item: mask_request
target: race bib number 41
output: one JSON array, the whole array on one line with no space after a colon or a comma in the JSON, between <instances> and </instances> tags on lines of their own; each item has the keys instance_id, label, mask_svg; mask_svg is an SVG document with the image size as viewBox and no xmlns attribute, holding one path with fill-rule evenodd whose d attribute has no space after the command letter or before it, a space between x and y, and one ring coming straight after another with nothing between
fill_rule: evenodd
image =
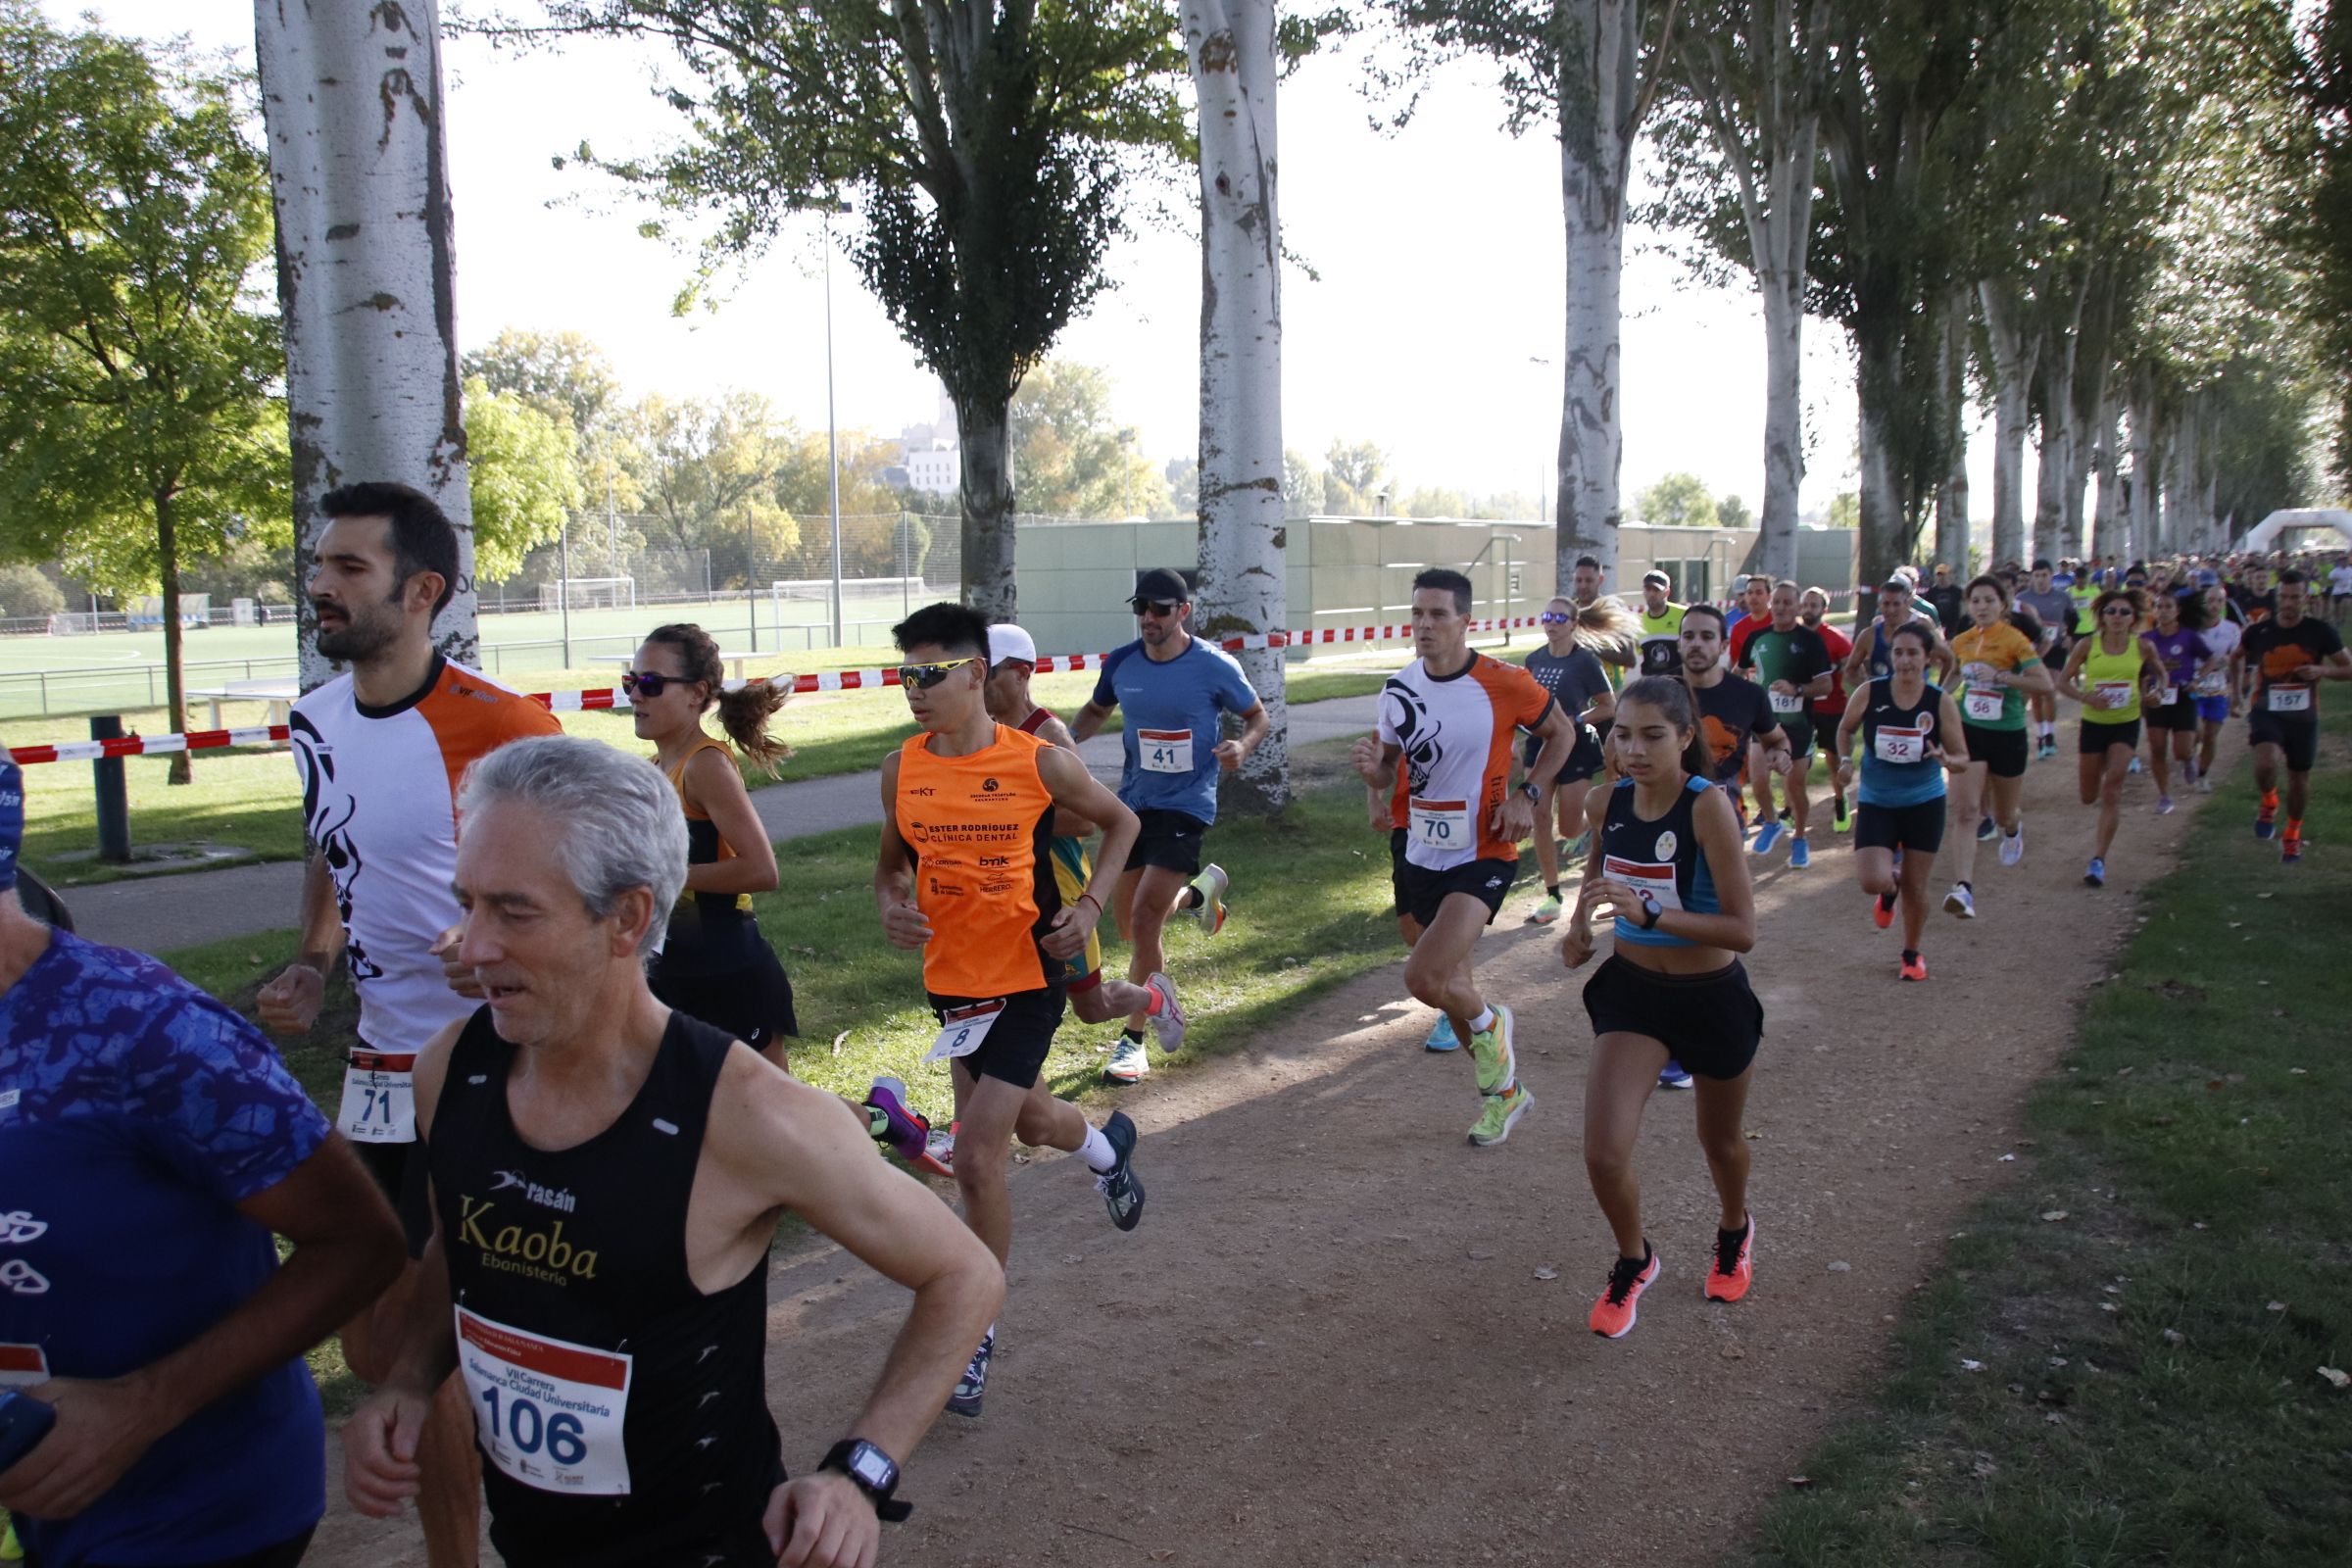
<instances>
[{"instance_id":1,"label":"race bib number 41","mask_svg":"<svg viewBox=\"0 0 2352 1568\"><path fill-rule=\"evenodd\" d=\"M1172 774L1189 774L1195 770L1193 756L1193 732L1189 730L1159 730L1138 729L1139 763L1145 771Z\"/></svg>"},{"instance_id":2,"label":"race bib number 41","mask_svg":"<svg viewBox=\"0 0 2352 1568\"><path fill-rule=\"evenodd\" d=\"M389 1144L415 1142L416 1136L413 1085L414 1054L388 1054L366 1052L352 1052L347 1068L336 1126L352 1142Z\"/></svg>"},{"instance_id":3,"label":"race bib number 41","mask_svg":"<svg viewBox=\"0 0 2352 1568\"><path fill-rule=\"evenodd\" d=\"M633 1357L551 1339L501 1325L460 1306L455 1308L462 1373L472 1404L481 1449L499 1469L516 1482L547 1493L618 1497L630 1494L630 1478L622 1438Z\"/></svg>"}]
</instances>

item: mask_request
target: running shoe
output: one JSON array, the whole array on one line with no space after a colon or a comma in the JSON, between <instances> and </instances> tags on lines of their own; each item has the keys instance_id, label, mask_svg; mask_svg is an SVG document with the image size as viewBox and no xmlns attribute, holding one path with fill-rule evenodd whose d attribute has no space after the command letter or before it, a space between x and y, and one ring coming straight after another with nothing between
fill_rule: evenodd
<instances>
[{"instance_id":1,"label":"running shoe","mask_svg":"<svg viewBox=\"0 0 2352 1568\"><path fill-rule=\"evenodd\" d=\"M1805 838L1797 835L1791 841L1788 864L1793 869L1804 869L1810 866L1809 847Z\"/></svg>"},{"instance_id":2,"label":"running shoe","mask_svg":"<svg viewBox=\"0 0 2352 1568\"><path fill-rule=\"evenodd\" d=\"M1910 953L1902 956L1898 972L1899 980L1925 982L1929 977L1923 954Z\"/></svg>"},{"instance_id":3,"label":"running shoe","mask_svg":"<svg viewBox=\"0 0 2352 1568\"><path fill-rule=\"evenodd\" d=\"M874 1080L862 1104L867 1114L869 1135L895 1152L909 1166L937 1175L953 1175L951 1167L934 1159L930 1152L930 1128L926 1119L906 1106L906 1088L901 1079L885 1076Z\"/></svg>"},{"instance_id":4,"label":"running shoe","mask_svg":"<svg viewBox=\"0 0 2352 1568\"><path fill-rule=\"evenodd\" d=\"M2000 863L2005 866L2014 866L2022 860L2025 847L2021 822L2017 829L2003 836L1998 852Z\"/></svg>"},{"instance_id":5,"label":"running shoe","mask_svg":"<svg viewBox=\"0 0 2352 1568\"><path fill-rule=\"evenodd\" d=\"M1547 925L1556 922L1562 912L1562 903L1557 895L1547 894L1527 916L1527 922L1542 925Z\"/></svg>"},{"instance_id":6,"label":"running shoe","mask_svg":"<svg viewBox=\"0 0 2352 1568\"><path fill-rule=\"evenodd\" d=\"M1589 1321L1592 1332L1612 1339L1621 1338L1633 1329L1638 1318L1638 1302L1641 1297L1660 1276L1663 1264L1652 1247L1645 1261L1620 1257L1611 1268L1603 1294L1592 1310Z\"/></svg>"},{"instance_id":7,"label":"running shoe","mask_svg":"<svg viewBox=\"0 0 2352 1568\"><path fill-rule=\"evenodd\" d=\"M2103 858L2094 857L2089 859L2083 879L2086 885L2095 888L2100 888L2104 886L2106 871Z\"/></svg>"},{"instance_id":8,"label":"running shoe","mask_svg":"<svg viewBox=\"0 0 2352 1568\"><path fill-rule=\"evenodd\" d=\"M1147 1021L1162 1053L1173 1053L1179 1049L1186 1033L1188 1018L1179 1001L1172 979L1164 973L1155 971L1149 976L1146 983L1147 989L1155 993L1161 1004L1159 1009L1148 1015Z\"/></svg>"},{"instance_id":9,"label":"running shoe","mask_svg":"<svg viewBox=\"0 0 2352 1568\"><path fill-rule=\"evenodd\" d=\"M1454 1030L1450 1016L1442 1011L1437 1014L1436 1022L1424 1043L1424 1051L1432 1053L1449 1053L1459 1050L1461 1043Z\"/></svg>"},{"instance_id":10,"label":"running shoe","mask_svg":"<svg viewBox=\"0 0 2352 1568\"><path fill-rule=\"evenodd\" d=\"M1981 819L1977 829L1977 838L1979 842L1988 842L1997 836L1998 828L1994 818L1989 814L1984 814Z\"/></svg>"},{"instance_id":11,"label":"running shoe","mask_svg":"<svg viewBox=\"0 0 2352 1568\"><path fill-rule=\"evenodd\" d=\"M2275 810L2259 810L2254 825L2254 836L2259 840L2270 840L2276 835Z\"/></svg>"},{"instance_id":12,"label":"running shoe","mask_svg":"<svg viewBox=\"0 0 2352 1568\"><path fill-rule=\"evenodd\" d=\"M1533 1105L1533 1095L1521 1085L1515 1084L1501 1094L1484 1095L1481 1114L1468 1133L1468 1142L1479 1147L1492 1147L1504 1143L1517 1120Z\"/></svg>"},{"instance_id":13,"label":"running shoe","mask_svg":"<svg viewBox=\"0 0 2352 1568\"><path fill-rule=\"evenodd\" d=\"M1515 1082L1515 1054L1513 1047L1513 1015L1509 1007L1500 1004L1490 1004L1494 1022L1489 1029L1474 1033L1469 1044L1476 1067L1477 1084L1482 1095L1494 1096L1501 1093Z\"/></svg>"},{"instance_id":14,"label":"running shoe","mask_svg":"<svg viewBox=\"0 0 2352 1568\"><path fill-rule=\"evenodd\" d=\"M1714 1263L1701 1288L1706 1299L1730 1302L1740 1300L1752 1285L1752 1255L1755 1228L1751 1213L1742 1229L1735 1233L1719 1229Z\"/></svg>"},{"instance_id":15,"label":"running shoe","mask_svg":"<svg viewBox=\"0 0 2352 1568\"><path fill-rule=\"evenodd\" d=\"M928 1136L926 1146L926 1155L945 1172L952 1174L955 1145L959 1128L957 1121L946 1132L932 1131Z\"/></svg>"},{"instance_id":16,"label":"running shoe","mask_svg":"<svg viewBox=\"0 0 2352 1568\"><path fill-rule=\"evenodd\" d=\"M1693 1086L1692 1076L1676 1060L1672 1058L1659 1072L1659 1088L1669 1090L1690 1090Z\"/></svg>"},{"instance_id":17,"label":"running shoe","mask_svg":"<svg viewBox=\"0 0 2352 1568\"><path fill-rule=\"evenodd\" d=\"M2299 834L2290 834L2281 839L2281 864L2297 864L2304 856L2304 838Z\"/></svg>"},{"instance_id":18,"label":"running shoe","mask_svg":"<svg viewBox=\"0 0 2352 1568\"><path fill-rule=\"evenodd\" d=\"M1562 846L1563 863L1572 863L1585 858L1590 853L1591 838L1589 830Z\"/></svg>"},{"instance_id":19,"label":"running shoe","mask_svg":"<svg viewBox=\"0 0 2352 1568\"><path fill-rule=\"evenodd\" d=\"M1759 855L1767 854L1778 841L1784 830L1782 824L1776 819L1764 823L1757 833L1752 846L1752 853Z\"/></svg>"},{"instance_id":20,"label":"running shoe","mask_svg":"<svg viewBox=\"0 0 2352 1568\"><path fill-rule=\"evenodd\" d=\"M2199 781L2200 771L2196 760L2193 757L2182 761L2181 765L2184 782L2193 785Z\"/></svg>"},{"instance_id":21,"label":"running shoe","mask_svg":"<svg viewBox=\"0 0 2352 1568\"><path fill-rule=\"evenodd\" d=\"M2036 744L2035 760L2046 760L2052 759L2056 754L2056 747L2054 741L2048 737L2044 737Z\"/></svg>"},{"instance_id":22,"label":"running shoe","mask_svg":"<svg viewBox=\"0 0 2352 1568\"><path fill-rule=\"evenodd\" d=\"M1943 905L1945 911L1963 919L1972 919L1977 916L1973 897L1973 891L1965 884L1955 884L1947 895Z\"/></svg>"},{"instance_id":23,"label":"running shoe","mask_svg":"<svg viewBox=\"0 0 2352 1568\"><path fill-rule=\"evenodd\" d=\"M1231 882L1227 872L1217 864L1211 861L1189 885L1200 894L1201 903L1191 912L1198 918L1205 933L1212 936L1220 932L1226 920L1227 910L1224 899Z\"/></svg>"},{"instance_id":24,"label":"running shoe","mask_svg":"<svg viewBox=\"0 0 2352 1568\"><path fill-rule=\"evenodd\" d=\"M1113 1046L1109 1059L1102 1070L1104 1081L1122 1084L1131 1084L1141 1081L1149 1072L1148 1052L1143 1042L1122 1033Z\"/></svg>"},{"instance_id":25,"label":"running shoe","mask_svg":"<svg viewBox=\"0 0 2352 1568\"><path fill-rule=\"evenodd\" d=\"M956 1386L945 1405L946 1412L976 1419L981 1413L986 1382L993 1355L995 1329L993 1324L968 1361L966 1370Z\"/></svg>"},{"instance_id":26,"label":"running shoe","mask_svg":"<svg viewBox=\"0 0 2352 1568\"><path fill-rule=\"evenodd\" d=\"M1132 1169L1132 1155L1138 1134L1130 1118L1122 1111L1114 1111L1102 1128L1102 1135L1117 1155L1117 1162L1110 1171L1098 1174L1096 1184L1105 1202L1110 1217L1120 1232L1132 1231L1139 1223L1146 1200L1145 1190Z\"/></svg>"},{"instance_id":27,"label":"running shoe","mask_svg":"<svg viewBox=\"0 0 2352 1568\"><path fill-rule=\"evenodd\" d=\"M1847 801L1841 795L1834 798L1833 813L1834 817L1834 830L1841 833L1849 830L1850 820Z\"/></svg>"},{"instance_id":28,"label":"running shoe","mask_svg":"<svg viewBox=\"0 0 2352 1568\"><path fill-rule=\"evenodd\" d=\"M2176 808L2176 805L2171 795L2161 795L2156 805L2154 813L2161 816L2172 814Z\"/></svg>"},{"instance_id":29,"label":"running shoe","mask_svg":"<svg viewBox=\"0 0 2352 1568\"><path fill-rule=\"evenodd\" d=\"M1874 901L1873 917L1875 925L1882 930L1891 928L1898 896L1892 892L1877 895Z\"/></svg>"},{"instance_id":30,"label":"running shoe","mask_svg":"<svg viewBox=\"0 0 2352 1568\"><path fill-rule=\"evenodd\" d=\"M2213 787L2211 777L2200 775L2195 782L2195 787L2198 793L2208 795L2213 794Z\"/></svg>"},{"instance_id":31,"label":"running shoe","mask_svg":"<svg viewBox=\"0 0 2352 1568\"><path fill-rule=\"evenodd\" d=\"M2128 769L2128 774L2137 774L2143 771L2142 760L2135 755L2131 760Z\"/></svg>"}]
</instances>

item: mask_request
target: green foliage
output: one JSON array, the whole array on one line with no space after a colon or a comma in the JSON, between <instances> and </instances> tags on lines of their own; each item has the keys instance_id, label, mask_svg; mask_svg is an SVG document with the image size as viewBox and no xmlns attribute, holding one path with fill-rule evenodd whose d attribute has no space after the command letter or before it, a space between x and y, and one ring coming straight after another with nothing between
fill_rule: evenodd
<instances>
[{"instance_id":1,"label":"green foliage","mask_svg":"<svg viewBox=\"0 0 2352 1568\"><path fill-rule=\"evenodd\" d=\"M1859 495L1853 491L1843 491L1834 497L1828 510L1826 520L1827 525L1834 528L1853 529L1858 528L1860 520Z\"/></svg>"},{"instance_id":2,"label":"green foliage","mask_svg":"<svg viewBox=\"0 0 2352 1568\"><path fill-rule=\"evenodd\" d=\"M1754 526L1754 517L1746 503L1738 494L1727 494L1714 502L1718 527L1734 529L1746 529Z\"/></svg>"},{"instance_id":3,"label":"green foliage","mask_svg":"<svg viewBox=\"0 0 2352 1568\"><path fill-rule=\"evenodd\" d=\"M1642 522L1672 526L1715 527L1719 525L1717 505L1697 475L1684 472L1666 474L1656 484L1642 492L1638 500L1638 509Z\"/></svg>"},{"instance_id":4,"label":"green foliage","mask_svg":"<svg viewBox=\"0 0 2352 1568\"><path fill-rule=\"evenodd\" d=\"M1323 473L1308 457L1293 449L1285 449L1285 494L1287 514L1296 517L1321 514L1328 511ZM1197 489L1197 470L1193 476Z\"/></svg>"},{"instance_id":5,"label":"green foliage","mask_svg":"<svg viewBox=\"0 0 2352 1568\"><path fill-rule=\"evenodd\" d=\"M2301 259L2310 284L2301 305L2303 317L2321 336L2324 361L2337 368L2331 392L2334 412L2333 467L2337 484L2352 489L2352 377L2342 372L2352 362L2352 0L2324 0L2307 15L2307 24L2295 40L2293 88L2304 112L2297 120L2286 163L2303 175L2280 228Z\"/></svg>"},{"instance_id":6,"label":"green foliage","mask_svg":"<svg viewBox=\"0 0 2352 1568\"><path fill-rule=\"evenodd\" d=\"M583 493L573 431L567 416L549 413L517 394L494 392L478 375L464 383L464 401L477 577L500 582L512 576L531 550L559 537L567 514L581 505Z\"/></svg>"},{"instance_id":7,"label":"green foliage","mask_svg":"<svg viewBox=\"0 0 2352 1568\"><path fill-rule=\"evenodd\" d=\"M1049 362L1029 373L1009 406L1014 466L1025 514L1098 518L1147 515L1165 509L1168 488L1159 468L1137 450L1137 430L1114 421L1109 374L1096 368Z\"/></svg>"},{"instance_id":8,"label":"green foliage","mask_svg":"<svg viewBox=\"0 0 2352 1568\"><path fill-rule=\"evenodd\" d=\"M516 396L551 419L563 420L586 443L612 410L620 388L609 358L593 340L574 330L549 332L510 327L500 332L487 347L465 356L461 365L466 380L480 379L494 393Z\"/></svg>"},{"instance_id":9,"label":"green foliage","mask_svg":"<svg viewBox=\"0 0 2352 1568\"><path fill-rule=\"evenodd\" d=\"M0 617L17 618L48 616L66 609L66 601L61 589L36 567L28 564L0 564Z\"/></svg>"},{"instance_id":10,"label":"green foliage","mask_svg":"<svg viewBox=\"0 0 2352 1568\"><path fill-rule=\"evenodd\" d=\"M659 548L710 551L714 583L739 588L756 579L757 563L796 551L802 534L793 514L777 499L777 480L797 454L793 435L763 395L733 389L709 402L650 396L621 416L622 457L648 511L660 517L664 529Z\"/></svg>"},{"instance_id":11,"label":"green foliage","mask_svg":"<svg viewBox=\"0 0 2352 1568\"><path fill-rule=\"evenodd\" d=\"M1388 487L1389 453L1371 441L1348 442L1336 437L1327 451L1323 484L1325 509L1333 514L1368 516L1376 514L1378 494Z\"/></svg>"}]
</instances>

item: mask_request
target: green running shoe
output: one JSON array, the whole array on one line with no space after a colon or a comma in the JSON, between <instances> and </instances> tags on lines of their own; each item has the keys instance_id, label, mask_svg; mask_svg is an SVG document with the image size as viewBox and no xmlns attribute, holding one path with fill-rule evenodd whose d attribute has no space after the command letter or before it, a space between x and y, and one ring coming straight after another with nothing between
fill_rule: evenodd
<instances>
[{"instance_id":1,"label":"green running shoe","mask_svg":"<svg viewBox=\"0 0 2352 1568\"><path fill-rule=\"evenodd\" d=\"M1515 1056L1513 1047L1513 1016L1510 1008L1500 1004L1490 1004L1495 1021L1491 1029L1473 1032L1470 1045L1476 1067L1478 1086L1482 1095L1493 1096L1499 1094L1515 1082Z\"/></svg>"},{"instance_id":2,"label":"green running shoe","mask_svg":"<svg viewBox=\"0 0 2352 1568\"><path fill-rule=\"evenodd\" d=\"M1531 911L1527 917L1528 922L1543 925L1547 925L1556 922L1562 913L1562 902L1558 896L1547 894Z\"/></svg>"},{"instance_id":3,"label":"green running shoe","mask_svg":"<svg viewBox=\"0 0 2352 1568\"><path fill-rule=\"evenodd\" d=\"M1505 1093L1483 1096L1482 1113L1468 1133L1469 1143L1481 1147L1493 1147L1504 1142L1517 1121L1534 1103L1533 1095L1522 1086L1514 1085Z\"/></svg>"}]
</instances>

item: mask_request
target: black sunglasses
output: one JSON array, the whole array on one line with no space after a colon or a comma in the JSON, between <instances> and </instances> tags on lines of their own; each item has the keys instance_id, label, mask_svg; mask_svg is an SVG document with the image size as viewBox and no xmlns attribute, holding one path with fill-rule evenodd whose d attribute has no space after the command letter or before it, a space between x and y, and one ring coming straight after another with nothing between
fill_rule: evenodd
<instances>
[{"instance_id":1,"label":"black sunglasses","mask_svg":"<svg viewBox=\"0 0 2352 1568\"><path fill-rule=\"evenodd\" d=\"M1574 619L1573 615L1545 611L1540 613L1539 620L1541 624L1551 625L1568 623Z\"/></svg>"},{"instance_id":2,"label":"black sunglasses","mask_svg":"<svg viewBox=\"0 0 2352 1568\"><path fill-rule=\"evenodd\" d=\"M926 663L901 665L898 672L903 687L927 690L937 686L954 669L975 662L974 656L956 660Z\"/></svg>"},{"instance_id":3,"label":"black sunglasses","mask_svg":"<svg viewBox=\"0 0 2352 1568\"><path fill-rule=\"evenodd\" d=\"M1148 613L1162 618L1175 614L1180 603L1146 599L1140 597L1129 600L1130 612L1139 617Z\"/></svg>"},{"instance_id":4,"label":"black sunglasses","mask_svg":"<svg viewBox=\"0 0 2352 1568\"><path fill-rule=\"evenodd\" d=\"M685 677L658 672L627 670L620 677L622 690L631 697L641 696L658 699L671 684L686 685Z\"/></svg>"}]
</instances>

